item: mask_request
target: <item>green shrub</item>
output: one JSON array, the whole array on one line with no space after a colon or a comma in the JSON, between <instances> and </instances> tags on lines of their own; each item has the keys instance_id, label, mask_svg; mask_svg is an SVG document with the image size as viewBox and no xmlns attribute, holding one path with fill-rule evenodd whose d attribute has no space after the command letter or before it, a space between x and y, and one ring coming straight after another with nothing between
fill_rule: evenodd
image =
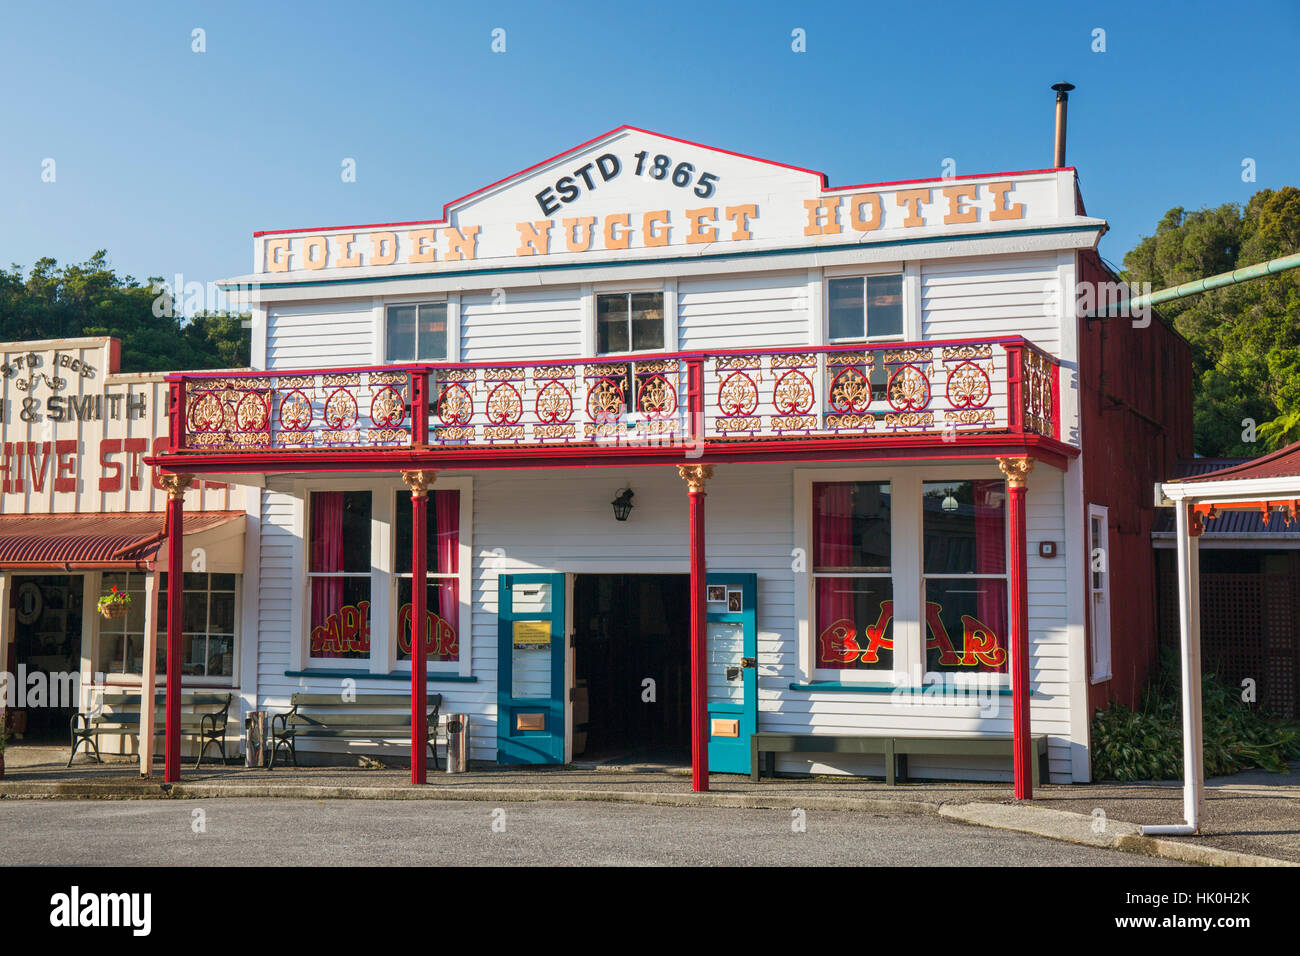
<instances>
[{"instance_id":1,"label":"green shrub","mask_svg":"<svg viewBox=\"0 0 1300 956\"><path fill-rule=\"evenodd\" d=\"M1177 654L1162 650L1158 672L1144 693L1140 711L1116 703L1095 714L1092 727L1092 778L1122 781L1176 779L1183 777L1180 667ZM1255 706L1242 702L1239 691L1213 674L1203 674L1202 701L1205 776L1222 776L1254 768L1286 773L1289 761L1300 759L1300 728L1287 721L1265 718Z\"/></svg>"}]
</instances>

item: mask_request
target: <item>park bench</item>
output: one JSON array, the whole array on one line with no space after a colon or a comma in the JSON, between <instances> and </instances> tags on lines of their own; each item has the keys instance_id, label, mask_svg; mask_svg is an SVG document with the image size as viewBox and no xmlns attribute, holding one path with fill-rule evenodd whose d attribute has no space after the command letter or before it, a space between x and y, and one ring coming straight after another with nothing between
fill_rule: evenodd
<instances>
[{"instance_id":1,"label":"park bench","mask_svg":"<svg viewBox=\"0 0 1300 956\"><path fill-rule=\"evenodd\" d=\"M854 734L848 735L802 734L762 732L751 735L751 779L757 781L761 778L760 756L765 756L768 776L775 776L775 753L844 754L884 754L887 785L895 785L900 777L907 780L907 755L974 755L1013 756L1013 741L1009 735L985 735L977 737L936 737ZM1047 735L1032 735L1032 778L1047 784Z\"/></svg>"},{"instance_id":2,"label":"park bench","mask_svg":"<svg viewBox=\"0 0 1300 956\"><path fill-rule=\"evenodd\" d=\"M141 695L137 690L92 691L92 708L88 713L75 713L70 720L71 752L67 766L71 766L77 752L83 744L94 753L95 760L102 763L97 743L100 736L130 737L140 735ZM224 745L230 707L234 694L199 690L181 690L181 733L197 737L200 747L195 767L199 768L208 748L215 744L219 749L223 762L227 759ZM154 731L156 736L165 734L165 691L155 693ZM203 713L194 708L216 708Z\"/></svg>"},{"instance_id":3,"label":"park bench","mask_svg":"<svg viewBox=\"0 0 1300 956\"><path fill-rule=\"evenodd\" d=\"M411 733L410 696L391 694L363 694L346 701L338 692L330 694L295 693L291 697L289 711L271 717L270 731L272 740L270 768L274 768L277 752L282 747L287 748L292 764L296 766L296 740L301 739L392 739L404 737L409 741ZM426 742L433 755L434 770L439 769L435 741L442 695L430 694L426 700L429 707ZM398 707L405 707L405 712L393 712Z\"/></svg>"}]
</instances>

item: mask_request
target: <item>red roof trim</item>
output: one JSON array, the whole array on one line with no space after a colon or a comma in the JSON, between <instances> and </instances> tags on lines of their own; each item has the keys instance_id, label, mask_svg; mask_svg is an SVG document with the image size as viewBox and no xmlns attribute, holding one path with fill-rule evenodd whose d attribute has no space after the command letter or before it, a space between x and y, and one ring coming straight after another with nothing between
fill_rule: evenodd
<instances>
[{"instance_id":1,"label":"red roof trim","mask_svg":"<svg viewBox=\"0 0 1300 956\"><path fill-rule=\"evenodd\" d=\"M444 204L441 219L303 228L261 230L253 232L254 238L272 235L282 235L446 224L450 208L475 196L536 170L620 133L637 132L730 156L771 165L817 177L823 192L830 192L924 183L1040 174L1076 170L1071 167L977 174L949 177L939 177L830 187L825 173L747 154L712 146L630 125L623 125Z\"/></svg>"},{"instance_id":2,"label":"red roof trim","mask_svg":"<svg viewBox=\"0 0 1300 956\"><path fill-rule=\"evenodd\" d=\"M1300 442L1296 442L1272 453L1244 463L1190 478L1181 479L1179 483L1197 483L1213 481L1259 478L1300 477Z\"/></svg>"},{"instance_id":3,"label":"red roof trim","mask_svg":"<svg viewBox=\"0 0 1300 956\"><path fill-rule=\"evenodd\" d=\"M21 514L0 516L0 567L136 567L154 557L163 541L164 513L160 512L126 513L87 513L64 515ZM196 533L220 526L245 516L245 512L225 511L196 512L185 524L185 531Z\"/></svg>"}]
</instances>

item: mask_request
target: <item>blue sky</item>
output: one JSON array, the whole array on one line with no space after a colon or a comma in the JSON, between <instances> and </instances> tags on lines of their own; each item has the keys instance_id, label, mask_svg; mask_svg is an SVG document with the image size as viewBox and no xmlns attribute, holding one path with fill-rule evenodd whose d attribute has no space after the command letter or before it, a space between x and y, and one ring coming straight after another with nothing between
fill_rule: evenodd
<instances>
[{"instance_id":1,"label":"blue sky","mask_svg":"<svg viewBox=\"0 0 1300 956\"><path fill-rule=\"evenodd\" d=\"M948 157L960 175L1050 166L1054 81L1073 81L1067 163L1079 167L1087 209L1112 223L1101 252L1114 263L1171 208L1243 202L1258 188L1300 183L1300 129L1293 104L1300 77L1300 3L1288 0L1232 8L1215 3L767 3L330 3L52 3L6 4L0 52L0 263L28 266L41 255L76 262L105 247L120 272L206 282L250 271L253 230L435 218L452 199L624 123L825 172L833 185L939 176ZM340 180L343 159L356 160L356 183ZM505 29L506 53L491 52L493 29ZM206 53L192 52L193 29L205 30ZM790 49L795 28L806 31L806 53ZM1245 158L1255 160L1257 182L1242 182ZM54 159L55 182L42 182L44 160ZM1092 51L1096 29L1105 30L1105 52Z\"/></svg>"}]
</instances>

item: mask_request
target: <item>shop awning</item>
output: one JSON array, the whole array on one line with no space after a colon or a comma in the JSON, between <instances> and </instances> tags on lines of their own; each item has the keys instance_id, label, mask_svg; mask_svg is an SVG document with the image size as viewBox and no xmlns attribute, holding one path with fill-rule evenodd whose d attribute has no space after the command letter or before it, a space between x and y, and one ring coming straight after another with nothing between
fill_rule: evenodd
<instances>
[{"instance_id":1,"label":"shop awning","mask_svg":"<svg viewBox=\"0 0 1300 956\"><path fill-rule=\"evenodd\" d=\"M122 569L139 567L145 562L154 560L165 541L165 513L89 513L54 515L0 515L0 569ZM224 532L216 536L228 545L223 550L234 550L228 544L235 536L240 541L238 552L242 566L242 532L245 513L241 511L211 511L185 514L184 535L188 545L193 536L209 536L219 528Z\"/></svg>"}]
</instances>

